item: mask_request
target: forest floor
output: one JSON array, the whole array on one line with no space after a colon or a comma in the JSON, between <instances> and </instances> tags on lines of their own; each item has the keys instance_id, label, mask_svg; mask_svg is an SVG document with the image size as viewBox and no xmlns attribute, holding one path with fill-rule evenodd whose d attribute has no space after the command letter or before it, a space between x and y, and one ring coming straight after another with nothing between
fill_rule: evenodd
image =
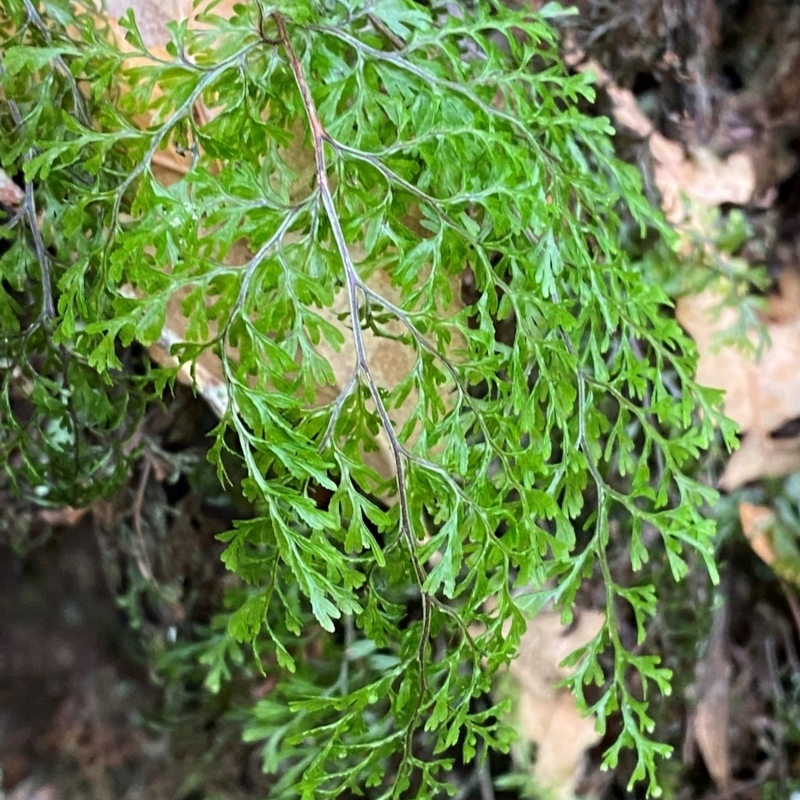
<instances>
[{"instance_id":1,"label":"forest floor","mask_svg":"<svg viewBox=\"0 0 800 800\"><path fill-rule=\"evenodd\" d=\"M754 315L771 339L769 355L757 363L715 348L712 341L723 325L693 300L678 305L678 317L701 348L701 379L730 390L729 412L743 426L743 457L707 462L708 479L727 492L719 506L721 587L713 591L701 576L663 591L668 599L654 638L677 677L674 696L657 703L659 733L676 747L676 757L664 770L665 797L687 800L732 797L783 800L800 794L800 605L795 597L800 551L793 542L800 536L800 266L800 4L778 0L578 0L579 15L559 20L566 58L577 68L591 68L600 78L594 110L615 120L619 154L642 167L649 193L696 249L704 249L704 266L753 274ZM161 463L144 462L120 496L87 512L37 511L1 497L0 522L0 763L5 800L189 800L267 797L269 784L256 749L242 743L229 692L212 698L192 679L169 681L169 645L186 626L207 624L226 581L215 539L237 511L216 505L181 481L173 485ZM167 452L202 457L205 435L215 420L201 400L181 389L169 408L149 415L147 435ZM627 763L616 774L599 771L603 742L580 754L583 774L574 776L580 795L601 800L640 795L625 790ZM460 800L519 798L518 791L457 779ZM512 769L509 759L489 762L490 779ZM779 534L789 538L790 556L777 556ZM735 226L739 232L730 247L719 240ZM269 687L255 685L237 690L256 696ZM143 585L143 574L156 572L155 589ZM164 20L157 14L150 21L155 31ZM19 531L33 532L22 548Z\"/></svg>"}]
</instances>

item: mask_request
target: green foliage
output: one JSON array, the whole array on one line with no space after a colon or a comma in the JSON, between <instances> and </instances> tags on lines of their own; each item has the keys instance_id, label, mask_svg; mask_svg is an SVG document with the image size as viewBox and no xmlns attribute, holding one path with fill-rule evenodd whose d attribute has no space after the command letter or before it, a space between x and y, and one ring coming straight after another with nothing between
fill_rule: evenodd
<instances>
[{"instance_id":1,"label":"green foliage","mask_svg":"<svg viewBox=\"0 0 800 800\"><path fill-rule=\"evenodd\" d=\"M126 62L97 19L64 0L46 0L42 17L29 0L9 0L2 8L2 167L25 182L26 202L5 216L0 317L5 364L0 449L13 481L52 502L84 502L109 491L134 448L126 442L149 393L162 394L176 371L155 368L140 376L126 362L132 344L158 341L170 299L180 292L188 337L171 350L184 363L208 351L221 361L227 396L210 455L224 484L229 457L240 457L248 473L240 488L259 511L224 535L226 565L241 578L202 648L188 655L207 665L209 688L217 689L241 663L240 643L251 646L258 669L277 678L276 688L249 711L245 736L264 743L264 766L280 775L275 797L334 798L349 790L383 798L439 796L454 760L508 747L510 733L487 697L495 671L514 657L528 615L552 602L568 617L580 587L592 577L606 586L605 625L597 638L570 659L577 669L569 685L602 727L611 714L621 715L620 733L604 756L614 768L622 747L634 747L638 760L632 780L648 779L655 793L655 758L669 749L652 740L647 693L669 690L670 673L641 648L657 601L652 585L618 583L608 560L610 540L621 537L635 572L651 558L666 559L676 580L685 574L684 548L697 550L713 575L713 525L697 511L715 495L684 472L721 427L728 445L734 430L718 416L719 394L693 384L694 350L670 315L664 289L646 282L620 246L629 226L668 234L643 197L637 171L614 158L608 120L586 116L577 106L594 95L586 77L567 74L546 20L492 3L465 4L455 16L440 2L338 0L241 5L229 21L206 14L204 31L173 24L169 58L147 52L131 16L122 21L136 61ZM365 344L368 335L392 339L411 354L411 368L390 386L379 382ZM153 159L169 144L185 156L186 174L168 186L156 177ZM617 615L627 603L634 611L640 635L634 648L620 638ZM330 395L335 373L323 353L338 350L351 366L350 377ZM364 459L383 436L393 473L384 477ZM458 282L465 273L474 281L475 298L460 308ZM243 264L231 263L231 249L244 239L251 254ZM391 298L369 282L380 271L391 279ZM644 530L657 531L662 548L647 550ZM337 297L346 301L338 322L331 312Z\"/></svg>"},{"instance_id":2,"label":"green foliage","mask_svg":"<svg viewBox=\"0 0 800 800\"><path fill-rule=\"evenodd\" d=\"M663 241L646 253L641 265L652 280L659 281L671 296L699 293L710 288L720 295L719 313L728 308L736 309L736 321L730 328L717 334L715 344L720 347L734 346L756 357L769 345L769 336L762 317L767 305L762 295L771 283L765 268L752 265L751 258L742 257L742 250L754 240L754 232L746 216L736 208L723 217L716 208L708 209L696 204L692 207L694 224L683 229L685 251L679 261Z\"/></svg>"}]
</instances>

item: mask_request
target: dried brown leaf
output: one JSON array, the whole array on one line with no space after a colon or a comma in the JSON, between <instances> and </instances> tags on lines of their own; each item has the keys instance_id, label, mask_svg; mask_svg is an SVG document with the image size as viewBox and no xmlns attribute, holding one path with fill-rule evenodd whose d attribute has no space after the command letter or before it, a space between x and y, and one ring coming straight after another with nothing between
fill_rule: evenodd
<instances>
[{"instance_id":1,"label":"dried brown leaf","mask_svg":"<svg viewBox=\"0 0 800 800\"><path fill-rule=\"evenodd\" d=\"M561 664L567 656L590 641L602 628L604 617L597 611L583 610L576 613L574 624L568 628L563 625L558 612L543 612L530 621L521 641L519 655L511 664L509 670L518 687L516 711L519 735L537 745L537 755L532 774L537 785L548 790L556 798L570 798L581 775L585 751L599 741L594 718L581 715L570 692L555 685L570 674Z\"/></svg>"},{"instance_id":2,"label":"dried brown leaf","mask_svg":"<svg viewBox=\"0 0 800 800\"><path fill-rule=\"evenodd\" d=\"M731 676L732 672L727 645L727 608L723 606L716 610L707 653L696 665L696 686L698 698L696 708L690 724L691 732L711 776L721 791L726 792L730 787L732 775L728 730L730 713Z\"/></svg>"},{"instance_id":3,"label":"dried brown leaf","mask_svg":"<svg viewBox=\"0 0 800 800\"><path fill-rule=\"evenodd\" d=\"M749 502L742 502L739 506L739 514L743 533L754 551L767 565L771 565L775 562L776 556L773 542L770 532L776 520L774 511L768 507L756 505Z\"/></svg>"},{"instance_id":4,"label":"dried brown leaf","mask_svg":"<svg viewBox=\"0 0 800 800\"><path fill-rule=\"evenodd\" d=\"M745 204L752 199L756 186L756 176L752 157L744 152L736 152L722 160L707 149L699 147L688 155L680 143L671 141L655 130L652 123L639 107L632 92L617 85L606 71L595 61L587 61L578 68L595 74L598 85L604 88L612 103L614 120L618 126L647 140L653 164L653 179L661 195L664 214L671 223L697 225L691 210L693 202L703 208L715 207L724 203Z\"/></svg>"},{"instance_id":5,"label":"dried brown leaf","mask_svg":"<svg viewBox=\"0 0 800 800\"><path fill-rule=\"evenodd\" d=\"M61 508L44 508L39 510L37 515L42 521L48 525L68 527L74 527L88 512L88 508L74 508L70 506L66 506Z\"/></svg>"},{"instance_id":6,"label":"dried brown leaf","mask_svg":"<svg viewBox=\"0 0 800 800\"><path fill-rule=\"evenodd\" d=\"M732 454L718 483L719 487L725 491L733 491L751 481L766 477L784 477L800 471L800 438L778 439L752 431L742 438L739 448Z\"/></svg>"},{"instance_id":7,"label":"dried brown leaf","mask_svg":"<svg viewBox=\"0 0 800 800\"><path fill-rule=\"evenodd\" d=\"M0 168L0 204L10 207L18 206L24 200L24 193L8 175Z\"/></svg>"},{"instance_id":8,"label":"dried brown leaf","mask_svg":"<svg viewBox=\"0 0 800 800\"><path fill-rule=\"evenodd\" d=\"M778 320L765 322L770 343L757 358L734 346L716 346L718 334L732 327L738 315L736 308L719 308L722 296L709 288L701 293L684 297L677 302L676 317L696 342L700 355L697 376L698 383L725 391L725 413L739 424L745 436L741 447L731 458L719 483L721 488L730 491L749 481L765 476L782 476L800 469L800 441L794 438L775 438L772 433L800 416L800 319L796 318L783 322L786 313L778 315ZM754 332L751 343L757 344Z\"/></svg>"}]
</instances>

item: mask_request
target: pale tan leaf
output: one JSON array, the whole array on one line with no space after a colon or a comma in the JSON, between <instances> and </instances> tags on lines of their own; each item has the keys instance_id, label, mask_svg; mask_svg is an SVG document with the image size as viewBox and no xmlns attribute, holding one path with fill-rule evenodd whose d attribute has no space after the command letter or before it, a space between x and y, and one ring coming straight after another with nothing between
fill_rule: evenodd
<instances>
[{"instance_id":1,"label":"pale tan leaf","mask_svg":"<svg viewBox=\"0 0 800 800\"><path fill-rule=\"evenodd\" d=\"M730 492L754 480L766 477L783 477L800 471L800 438L776 439L767 434L755 431L746 434L742 439L739 447L731 456L718 483L720 489Z\"/></svg>"},{"instance_id":2,"label":"pale tan leaf","mask_svg":"<svg viewBox=\"0 0 800 800\"><path fill-rule=\"evenodd\" d=\"M718 347L716 343L719 333L732 327L738 315L736 308L727 307L720 311L721 295L709 289L701 293L684 297L678 301L676 315L679 321L696 342L700 356L696 378L700 384L725 390L725 413L739 424L745 436L741 447L730 460L720 481L721 489L732 490L749 481L766 475L777 476L789 474L800 468L800 443L796 439L774 438L771 434L790 421L800 417L800 318L787 319L784 311L777 320L765 322L771 344L758 356L753 356L734 346ZM756 334L752 333L752 343L756 345Z\"/></svg>"},{"instance_id":3,"label":"pale tan leaf","mask_svg":"<svg viewBox=\"0 0 800 800\"><path fill-rule=\"evenodd\" d=\"M727 646L727 608L722 606L716 610L707 652L696 666L696 685L698 700L691 724L694 737L709 773L721 791L726 792L730 786L732 775L728 730L730 715L730 688L732 671Z\"/></svg>"},{"instance_id":4,"label":"pale tan leaf","mask_svg":"<svg viewBox=\"0 0 800 800\"><path fill-rule=\"evenodd\" d=\"M8 207L18 206L24 198L24 193L8 175L0 168L0 203Z\"/></svg>"},{"instance_id":5,"label":"pale tan leaf","mask_svg":"<svg viewBox=\"0 0 800 800\"><path fill-rule=\"evenodd\" d=\"M58 508L43 508L38 511L38 517L48 525L68 527L74 527L88 512L89 508L74 508L69 506Z\"/></svg>"},{"instance_id":6,"label":"pale tan leaf","mask_svg":"<svg viewBox=\"0 0 800 800\"><path fill-rule=\"evenodd\" d=\"M592 76L596 85L604 89L612 103L614 121L620 126L633 133L645 138L653 134L654 128L650 120L640 109L632 92L618 86L609 73L594 59L584 60L585 52L577 47L565 60L567 64Z\"/></svg>"},{"instance_id":7,"label":"pale tan leaf","mask_svg":"<svg viewBox=\"0 0 800 800\"><path fill-rule=\"evenodd\" d=\"M106 0L106 13L111 17L118 20L131 8L134 12L138 28L146 45L156 48L166 45L171 39L167 26L168 22L189 19L193 27L201 27L197 21L197 17L210 2L205 2L195 10L193 0ZM221 0L213 3L213 14L226 18L233 16L233 8L237 0Z\"/></svg>"},{"instance_id":8,"label":"pale tan leaf","mask_svg":"<svg viewBox=\"0 0 800 800\"><path fill-rule=\"evenodd\" d=\"M130 9L134 11L138 28L144 42L149 46L164 45L170 41L170 36L166 26L169 21L184 19L191 12L192 4L191 0L106 0L106 13L112 17L119 19Z\"/></svg>"},{"instance_id":9,"label":"pale tan leaf","mask_svg":"<svg viewBox=\"0 0 800 800\"><path fill-rule=\"evenodd\" d=\"M770 532L775 520L775 513L769 507L756 505L748 502L742 502L739 506L739 514L743 532L747 540L756 554L768 565L772 565L776 557L774 546Z\"/></svg>"},{"instance_id":10,"label":"pale tan leaf","mask_svg":"<svg viewBox=\"0 0 800 800\"><path fill-rule=\"evenodd\" d=\"M756 175L751 157L745 153L733 153L725 159L720 159L707 149L697 148L688 156L680 144L671 141L656 132L650 138L650 149L654 162L654 180L662 195L662 208L667 219L674 224L689 222L696 224L692 219L692 203L696 203L702 208L716 207L725 203L741 205L748 203L752 197L756 187Z\"/></svg>"},{"instance_id":11,"label":"pale tan leaf","mask_svg":"<svg viewBox=\"0 0 800 800\"><path fill-rule=\"evenodd\" d=\"M696 224L691 210L693 202L703 208L715 207L725 203L744 204L752 200L756 187L756 174L752 156L743 152L734 153L722 160L706 148L697 148L688 154L680 143L672 141L660 134L639 107L632 92L618 86L598 63L590 60L578 67L595 75L597 84L604 88L612 103L614 121L617 125L647 140L653 163L654 181L662 197L662 208L668 220L674 224L685 223Z\"/></svg>"},{"instance_id":12,"label":"pale tan leaf","mask_svg":"<svg viewBox=\"0 0 800 800\"><path fill-rule=\"evenodd\" d=\"M601 629L605 619L601 613L588 610L576 611L573 627L563 626L558 612L543 612L530 621L521 642L519 655L510 665L509 672L517 686L515 715L519 735L538 746L533 775L536 784L545 789L555 798L570 798L581 775L586 750L598 742L594 718L581 715L572 696L567 690L555 686L570 673L560 665L567 656L590 641Z\"/></svg>"},{"instance_id":13,"label":"pale tan leaf","mask_svg":"<svg viewBox=\"0 0 800 800\"><path fill-rule=\"evenodd\" d=\"M744 535L754 552L765 562L781 581L786 598L796 625L800 628L800 607L792 586L800 586L800 550L795 532L783 522L775 511L770 507L741 502L739 508L739 515Z\"/></svg>"},{"instance_id":14,"label":"pale tan leaf","mask_svg":"<svg viewBox=\"0 0 800 800\"><path fill-rule=\"evenodd\" d=\"M771 322L788 324L800 318L800 270L786 266L778 277L779 294L771 296L768 311L768 317Z\"/></svg>"},{"instance_id":15,"label":"pale tan leaf","mask_svg":"<svg viewBox=\"0 0 800 800\"><path fill-rule=\"evenodd\" d=\"M349 318L339 318L348 311L348 292L343 289L336 294L332 307L318 310L319 314L341 330L347 344L338 352L323 342L315 348L332 366L336 380L335 386L320 387L318 398L319 404L333 402L350 380L356 367L356 358L352 343L351 323ZM364 349L370 372L378 386L391 388L397 386L414 367L417 357L414 348L392 338L380 337L368 329L363 331ZM388 478L395 474L394 457L385 434L382 430L377 439L379 450L375 452L363 453L364 460L383 477ZM391 284L389 276L383 271L376 271L367 282L369 287L388 300L399 305L400 299L399 292ZM390 412L395 431L399 431L408 419L417 399L413 392L401 407ZM399 320L393 320L382 327L392 336L400 336L408 332ZM356 264L363 258L363 248L359 245L353 245L348 249Z\"/></svg>"}]
</instances>

